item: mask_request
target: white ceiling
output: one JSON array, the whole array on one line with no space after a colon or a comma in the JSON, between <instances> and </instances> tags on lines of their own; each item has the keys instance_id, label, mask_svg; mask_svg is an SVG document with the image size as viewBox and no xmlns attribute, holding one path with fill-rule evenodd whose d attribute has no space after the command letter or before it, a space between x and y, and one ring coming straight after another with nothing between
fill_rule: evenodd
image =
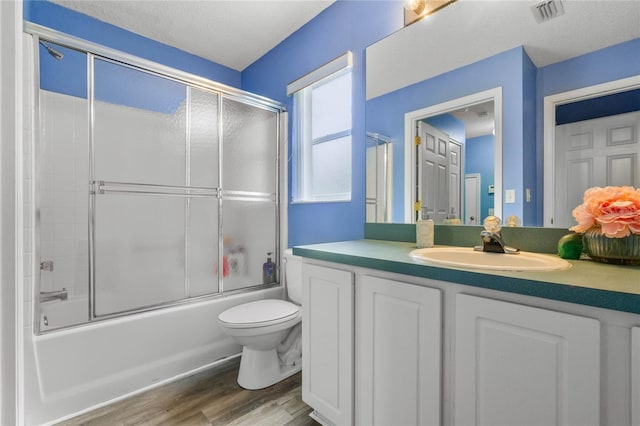
<instances>
[{"instance_id":1,"label":"white ceiling","mask_svg":"<svg viewBox=\"0 0 640 426\"><path fill-rule=\"evenodd\" d=\"M156 0L51 0L60 5L160 42L180 49L236 70L241 71L261 57L333 3L335 0Z\"/></svg>"},{"instance_id":2,"label":"white ceiling","mask_svg":"<svg viewBox=\"0 0 640 426\"><path fill-rule=\"evenodd\" d=\"M468 106L449 113L464 123L465 129L465 139L475 138L481 136L493 134L495 125L494 106L494 100Z\"/></svg>"}]
</instances>

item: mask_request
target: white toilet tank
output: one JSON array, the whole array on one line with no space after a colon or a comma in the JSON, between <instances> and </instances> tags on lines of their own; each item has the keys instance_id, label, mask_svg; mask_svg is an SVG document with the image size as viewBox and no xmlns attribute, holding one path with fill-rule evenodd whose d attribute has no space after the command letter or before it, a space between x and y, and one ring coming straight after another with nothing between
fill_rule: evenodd
<instances>
[{"instance_id":1,"label":"white toilet tank","mask_svg":"<svg viewBox=\"0 0 640 426\"><path fill-rule=\"evenodd\" d=\"M285 283L287 290L287 295L289 300L299 305L302 303L302 261L301 257L292 255L292 249L287 249L284 254Z\"/></svg>"}]
</instances>

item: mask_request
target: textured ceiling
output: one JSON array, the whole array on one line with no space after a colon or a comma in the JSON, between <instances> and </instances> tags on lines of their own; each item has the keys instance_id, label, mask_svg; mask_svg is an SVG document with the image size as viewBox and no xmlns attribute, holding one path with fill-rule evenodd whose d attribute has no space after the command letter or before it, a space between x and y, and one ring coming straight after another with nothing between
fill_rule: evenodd
<instances>
[{"instance_id":1,"label":"textured ceiling","mask_svg":"<svg viewBox=\"0 0 640 426\"><path fill-rule=\"evenodd\" d=\"M334 2L334 0L143 0L51 0L60 5L160 42L180 49L236 70L241 71L266 53Z\"/></svg>"},{"instance_id":2,"label":"textured ceiling","mask_svg":"<svg viewBox=\"0 0 640 426\"><path fill-rule=\"evenodd\" d=\"M456 118L464 123L465 129L465 138L468 139L486 135L493 134L495 126L494 111L494 101L489 101L469 106L450 112Z\"/></svg>"}]
</instances>

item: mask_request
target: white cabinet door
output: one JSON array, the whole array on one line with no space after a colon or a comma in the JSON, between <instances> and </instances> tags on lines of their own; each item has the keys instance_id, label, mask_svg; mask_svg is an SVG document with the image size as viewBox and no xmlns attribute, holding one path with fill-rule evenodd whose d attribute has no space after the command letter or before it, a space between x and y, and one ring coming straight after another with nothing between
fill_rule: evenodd
<instances>
[{"instance_id":1,"label":"white cabinet door","mask_svg":"<svg viewBox=\"0 0 640 426\"><path fill-rule=\"evenodd\" d=\"M441 353L441 291L434 289L364 275L356 281L356 425L440 425Z\"/></svg>"},{"instance_id":2,"label":"white cabinet door","mask_svg":"<svg viewBox=\"0 0 640 426\"><path fill-rule=\"evenodd\" d=\"M640 327L632 327L632 345L631 368L632 383L631 388L632 399L631 403L632 409L632 420L631 424L634 426L640 426Z\"/></svg>"},{"instance_id":3,"label":"white cabinet door","mask_svg":"<svg viewBox=\"0 0 640 426\"><path fill-rule=\"evenodd\" d=\"M316 411L315 416L320 422L340 425L353 425L353 386L354 382L353 361L354 331L354 300L353 273L314 265L303 264L302 337L303 352L302 371L302 396L304 401Z\"/></svg>"},{"instance_id":4,"label":"white cabinet door","mask_svg":"<svg viewBox=\"0 0 640 426\"><path fill-rule=\"evenodd\" d=\"M599 425L600 391L600 323L596 320L537 308L461 294L456 295L454 367L454 424L459 425Z\"/></svg>"}]
</instances>

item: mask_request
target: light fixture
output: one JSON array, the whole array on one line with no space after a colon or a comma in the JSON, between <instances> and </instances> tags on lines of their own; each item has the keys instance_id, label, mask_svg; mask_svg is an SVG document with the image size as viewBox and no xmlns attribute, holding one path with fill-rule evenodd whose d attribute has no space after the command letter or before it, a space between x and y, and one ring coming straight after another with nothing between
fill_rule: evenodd
<instances>
[{"instance_id":1,"label":"light fixture","mask_svg":"<svg viewBox=\"0 0 640 426\"><path fill-rule=\"evenodd\" d=\"M406 0L405 3L405 9L407 9L411 11L415 14L417 15L421 15L424 11L426 8L426 0Z\"/></svg>"},{"instance_id":2,"label":"light fixture","mask_svg":"<svg viewBox=\"0 0 640 426\"><path fill-rule=\"evenodd\" d=\"M415 22L431 14L456 1L457 0L404 0L404 16L405 26Z\"/></svg>"}]
</instances>

